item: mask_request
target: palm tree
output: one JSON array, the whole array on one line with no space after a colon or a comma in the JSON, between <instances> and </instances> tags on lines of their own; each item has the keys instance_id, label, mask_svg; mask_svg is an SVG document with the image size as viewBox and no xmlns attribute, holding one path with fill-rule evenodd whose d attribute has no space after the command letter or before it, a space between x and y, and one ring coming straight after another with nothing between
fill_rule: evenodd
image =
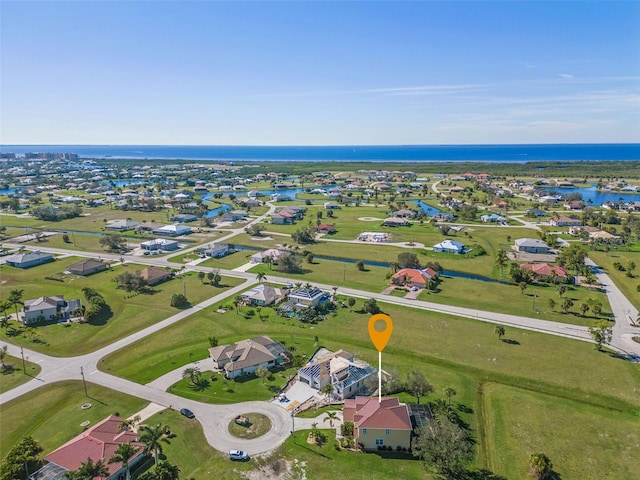
<instances>
[{"instance_id":1,"label":"palm tree","mask_svg":"<svg viewBox=\"0 0 640 480\"><path fill-rule=\"evenodd\" d=\"M329 400L329 404L331 405L331 395L333 391L333 385L330 383L328 383L321 388L321 393L325 394L328 400Z\"/></svg>"},{"instance_id":2,"label":"palm tree","mask_svg":"<svg viewBox=\"0 0 640 480\"><path fill-rule=\"evenodd\" d=\"M197 273L197 275L202 284L203 283L204 283L203 281L205 277L205 272L201 271Z\"/></svg>"},{"instance_id":3,"label":"palm tree","mask_svg":"<svg viewBox=\"0 0 640 480\"><path fill-rule=\"evenodd\" d=\"M122 464L126 471L126 480L130 480L130 471L129 460L134 456L137 450L130 442L125 444L120 444L117 448L113 456L109 459L108 463L122 463Z\"/></svg>"},{"instance_id":4,"label":"palm tree","mask_svg":"<svg viewBox=\"0 0 640 480\"><path fill-rule=\"evenodd\" d=\"M451 387L446 387L443 389L443 393L447 396L448 400L448 404L451 405L451 397L456 395L457 392Z\"/></svg>"},{"instance_id":5,"label":"palm tree","mask_svg":"<svg viewBox=\"0 0 640 480\"><path fill-rule=\"evenodd\" d=\"M259 283L263 283L266 279L266 274L263 272L259 272L258 274L257 272L256 278Z\"/></svg>"},{"instance_id":6,"label":"palm tree","mask_svg":"<svg viewBox=\"0 0 640 480\"><path fill-rule=\"evenodd\" d=\"M101 459L94 463L92 459L88 458L86 462L82 462L78 470L65 473L66 478L74 480L92 480L96 477L106 477L110 474L107 465Z\"/></svg>"},{"instance_id":7,"label":"palm tree","mask_svg":"<svg viewBox=\"0 0 640 480\"><path fill-rule=\"evenodd\" d=\"M2 367L3 370L6 369L6 366L4 362L5 356L7 355L8 347L7 345L3 345L0 349L0 360Z\"/></svg>"},{"instance_id":8,"label":"palm tree","mask_svg":"<svg viewBox=\"0 0 640 480\"><path fill-rule=\"evenodd\" d=\"M189 377L191 382L195 384L195 378L200 377L201 373L198 367L187 367L182 373L182 378L186 378Z\"/></svg>"},{"instance_id":9,"label":"palm tree","mask_svg":"<svg viewBox=\"0 0 640 480\"><path fill-rule=\"evenodd\" d=\"M329 421L331 429L332 427L333 429L333 421L336 420L337 420L337 412L333 411L329 411L326 415L327 415L323 420L324 422Z\"/></svg>"},{"instance_id":10,"label":"palm tree","mask_svg":"<svg viewBox=\"0 0 640 480\"><path fill-rule=\"evenodd\" d=\"M170 431L168 426L159 423L153 427L145 426L141 426L139 430L139 441L146 445L145 450L146 453L153 451L155 463L156 466L158 463L158 456L163 452L162 442L169 444L169 440L167 437Z\"/></svg>"},{"instance_id":11,"label":"palm tree","mask_svg":"<svg viewBox=\"0 0 640 480\"><path fill-rule=\"evenodd\" d=\"M9 292L9 296L7 300L9 304L15 307L16 320L19 320L18 311L18 305L23 305L22 298L24 293L24 289L15 289Z\"/></svg>"},{"instance_id":12,"label":"palm tree","mask_svg":"<svg viewBox=\"0 0 640 480\"><path fill-rule=\"evenodd\" d=\"M356 300L352 297L350 297L347 302L349 306L349 311L352 312L352 309L355 304L356 304Z\"/></svg>"},{"instance_id":13,"label":"palm tree","mask_svg":"<svg viewBox=\"0 0 640 480\"><path fill-rule=\"evenodd\" d=\"M8 326L8 319L6 313L7 310L12 306L11 303L7 300L1 300L0 303L0 310L2 313L2 319L0 322L0 326L7 328Z\"/></svg>"},{"instance_id":14,"label":"palm tree","mask_svg":"<svg viewBox=\"0 0 640 480\"><path fill-rule=\"evenodd\" d=\"M121 431L127 430L132 427L133 427L141 421L141 419L140 415L135 415L134 417L124 420L120 423L119 427Z\"/></svg>"},{"instance_id":15,"label":"palm tree","mask_svg":"<svg viewBox=\"0 0 640 480\"><path fill-rule=\"evenodd\" d=\"M502 249L500 249L497 253L495 262L497 267L500 268L501 272L501 279L503 279L504 273L504 268L507 266L508 262L508 258L506 252Z\"/></svg>"},{"instance_id":16,"label":"palm tree","mask_svg":"<svg viewBox=\"0 0 640 480\"><path fill-rule=\"evenodd\" d=\"M504 326L500 325L496 325L494 329L494 332L498 337L500 340L505 334L505 330Z\"/></svg>"}]
</instances>

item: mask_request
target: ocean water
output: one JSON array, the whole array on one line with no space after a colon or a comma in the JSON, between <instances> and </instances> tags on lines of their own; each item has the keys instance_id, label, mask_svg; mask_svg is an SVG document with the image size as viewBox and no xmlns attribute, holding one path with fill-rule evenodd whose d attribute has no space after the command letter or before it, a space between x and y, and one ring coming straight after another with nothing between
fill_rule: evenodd
<instances>
[{"instance_id":1,"label":"ocean water","mask_svg":"<svg viewBox=\"0 0 640 480\"><path fill-rule=\"evenodd\" d=\"M222 161L329 161L352 162L360 161L381 162L457 162L461 161L482 162L577 161L589 160L616 161L640 160L640 143L627 144L541 144L519 145L402 145L380 146L176 146L161 146L145 145L133 146L111 145L0 145L0 152L22 154L30 152L75 153L84 158L167 159Z\"/></svg>"}]
</instances>

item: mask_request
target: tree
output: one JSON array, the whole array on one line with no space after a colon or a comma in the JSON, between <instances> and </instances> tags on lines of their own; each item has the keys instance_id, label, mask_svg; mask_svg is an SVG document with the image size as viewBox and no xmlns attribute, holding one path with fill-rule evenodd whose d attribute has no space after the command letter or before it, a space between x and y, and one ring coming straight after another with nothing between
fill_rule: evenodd
<instances>
[{"instance_id":1,"label":"tree","mask_svg":"<svg viewBox=\"0 0 640 480\"><path fill-rule=\"evenodd\" d=\"M352 312L352 309L355 304L356 304L356 300L353 297L349 297L348 301L347 302L349 306L350 312Z\"/></svg>"},{"instance_id":2,"label":"tree","mask_svg":"<svg viewBox=\"0 0 640 480\"><path fill-rule=\"evenodd\" d=\"M403 252L397 255L397 262L400 268L420 268L420 261L415 253L407 252Z\"/></svg>"},{"instance_id":3,"label":"tree","mask_svg":"<svg viewBox=\"0 0 640 480\"><path fill-rule=\"evenodd\" d=\"M209 338L208 336L209 343L211 348L217 347L219 343L219 339L218 338L214 336L210 336Z\"/></svg>"},{"instance_id":4,"label":"tree","mask_svg":"<svg viewBox=\"0 0 640 480\"><path fill-rule=\"evenodd\" d=\"M448 387L448 386L443 389L443 393L447 396L449 406L450 404L451 406L451 397L456 395L458 393L452 387Z\"/></svg>"},{"instance_id":5,"label":"tree","mask_svg":"<svg viewBox=\"0 0 640 480\"><path fill-rule=\"evenodd\" d=\"M525 294L524 293L527 288L528 284L524 281L522 283L521 281L519 285L521 292L521 294Z\"/></svg>"},{"instance_id":6,"label":"tree","mask_svg":"<svg viewBox=\"0 0 640 480\"><path fill-rule=\"evenodd\" d=\"M186 296L182 294L176 293L174 293L171 297L170 301L170 305L173 307L180 308L186 308L189 304L189 302Z\"/></svg>"},{"instance_id":7,"label":"tree","mask_svg":"<svg viewBox=\"0 0 640 480\"><path fill-rule=\"evenodd\" d=\"M420 398L434 391L433 387L429 384L424 376L421 372L410 371L407 376L406 391L412 395L416 397L417 403L420 404Z\"/></svg>"},{"instance_id":8,"label":"tree","mask_svg":"<svg viewBox=\"0 0 640 480\"><path fill-rule=\"evenodd\" d=\"M267 278L265 273L263 272L258 272L256 276L256 278L259 283L263 283L266 279Z\"/></svg>"},{"instance_id":9,"label":"tree","mask_svg":"<svg viewBox=\"0 0 640 480\"><path fill-rule=\"evenodd\" d=\"M212 286L219 286L220 282L222 279L222 277L219 272L219 269L214 270L216 271L206 273L209 280Z\"/></svg>"},{"instance_id":10,"label":"tree","mask_svg":"<svg viewBox=\"0 0 640 480\"><path fill-rule=\"evenodd\" d=\"M589 330L589 331L596 345L596 349L601 352L602 346L610 343L612 338L612 328L608 321L597 321Z\"/></svg>"},{"instance_id":11,"label":"tree","mask_svg":"<svg viewBox=\"0 0 640 480\"><path fill-rule=\"evenodd\" d=\"M257 367L257 368L254 373L255 373L256 377L260 378L263 386L265 383L265 378L270 374L269 370L265 367L261 365L261 366Z\"/></svg>"},{"instance_id":12,"label":"tree","mask_svg":"<svg viewBox=\"0 0 640 480\"><path fill-rule=\"evenodd\" d=\"M139 441L145 444L145 453L153 452L155 464L157 467L159 454L163 453L162 442L169 444L168 435L170 431L168 426L159 423L152 427L148 426L140 426L139 431Z\"/></svg>"},{"instance_id":13,"label":"tree","mask_svg":"<svg viewBox=\"0 0 640 480\"><path fill-rule=\"evenodd\" d=\"M561 305L564 313L567 314L569 310L574 304L574 303L570 298L566 297L564 299L563 297L562 303Z\"/></svg>"},{"instance_id":14,"label":"tree","mask_svg":"<svg viewBox=\"0 0 640 480\"><path fill-rule=\"evenodd\" d=\"M566 285L558 285L557 288L558 293L560 297L561 298L562 298L567 289Z\"/></svg>"},{"instance_id":15,"label":"tree","mask_svg":"<svg viewBox=\"0 0 640 480\"><path fill-rule=\"evenodd\" d=\"M7 345L3 345L0 349L0 362L3 370L5 370L7 366L6 365L4 362L4 360L8 352L8 347Z\"/></svg>"},{"instance_id":16,"label":"tree","mask_svg":"<svg viewBox=\"0 0 640 480\"><path fill-rule=\"evenodd\" d=\"M137 480L179 480L179 467L176 466L166 461L163 461L158 464L152 469L139 476Z\"/></svg>"},{"instance_id":17,"label":"tree","mask_svg":"<svg viewBox=\"0 0 640 480\"><path fill-rule=\"evenodd\" d=\"M337 412L333 411L330 411L325 414L327 415L323 420L324 422L329 421L331 429L332 427L333 429L333 424L334 420L337 420Z\"/></svg>"},{"instance_id":18,"label":"tree","mask_svg":"<svg viewBox=\"0 0 640 480\"><path fill-rule=\"evenodd\" d=\"M372 315L374 315L380 313L381 311L380 307L378 305L376 300L372 298L365 300L364 303L363 307L364 311Z\"/></svg>"},{"instance_id":19,"label":"tree","mask_svg":"<svg viewBox=\"0 0 640 480\"><path fill-rule=\"evenodd\" d=\"M548 303L550 309L552 312L555 308L557 304L557 303L553 298L549 298Z\"/></svg>"},{"instance_id":20,"label":"tree","mask_svg":"<svg viewBox=\"0 0 640 480\"><path fill-rule=\"evenodd\" d=\"M2 317L0 320L0 326L6 329L9 325L9 320L6 314L8 309L13 305L7 300L0 300L0 310L2 313Z\"/></svg>"},{"instance_id":21,"label":"tree","mask_svg":"<svg viewBox=\"0 0 640 480\"><path fill-rule=\"evenodd\" d=\"M331 395L333 392L333 385L330 383L325 384L320 390L320 392L324 394L327 398L329 401L330 406L331 404Z\"/></svg>"},{"instance_id":22,"label":"tree","mask_svg":"<svg viewBox=\"0 0 640 480\"><path fill-rule=\"evenodd\" d=\"M137 449L129 443L119 444L115 451L114 455L109 459L108 463L122 463L122 464L126 471L126 480L130 480L130 471L129 460L134 456L137 451Z\"/></svg>"},{"instance_id":23,"label":"tree","mask_svg":"<svg viewBox=\"0 0 640 480\"><path fill-rule=\"evenodd\" d=\"M99 240L99 244L104 247L111 251L118 251L126 248L126 242L121 235L115 234L110 234L103 237Z\"/></svg>"},{"instance_id":24,"label":"tree","mask_svg":"<svg viewBox=\"0 0 640 480\"><path fill-rule=\"evenodd\" d=\"M10 450L0 465L0 480L7 480L23 479L28 477L30 473L30 465L34 464L39 465L39 455L43 450L42 446L29 435L22 440Z\"/></svg>"},{"instance_id":25,"label":"tree","mask_svg":"<svg viewBox=\"0 0 640 480\"><path fill-rule=\"evenodd\" d=\"M365 269L365 265L363 261L362 260L358 260L356 263L356 266L359 271L364 271Z\"/></svg>"},{"instance_id":26,"label":"tree","mask_svg":"<svg viewBox=\"0 0 640 480\"><path fill-rule=\"evenodd\" d=\"M500 249L497 253L495 263L498 268L500 268L501 274L501 280L504 276L504 269L507 265L509 261L508 257L506 253L503 249Z\"/></svg>"},{"instance_id":27,"label":"tree","mask_svg":"<svg viewBox=\"0 0 640 480\"><path fill-rule=\"evenodd\" d=\"M15 289L10 291L7 301L8 301L10 305L14 306L16 315L16 320L19 320L18 307L19 305L23 305L22 298L24 294L24 289Z\"/></svg>"},{"instance_id":28,"label":"tree","mask_svg":"<svg viewBox=\"0 0 640 480\"><path fill-rule=\"evenodd\" d=\"M300 256L296 254L292 253L287 253L280 256L278 260L278 271L285 273L300 273L302 270L302 260Z\"/></svg>"},{"instance_id":29,"label":"tree","mask_svg":"<svg viewBox=\"0 0 640 480\"><path fill-rule=\"evenodd\" d=\"M137 271L134 273L128 272L124 272L118 275L113 279L117 284L118 288L122 288L128 291L134 291L138 292L142 290L147 286L147 282L142 276L141 271Z\"/></svg>"},{"instance_id":30,"label":"tree","mask_svg":"<svg viewBox=\"0 0 640 480\"><path fill-rule=\"evenodd\" d=\"M197 379L201 376L201 372L199 368L197 367L189 367L185 369L184 369L182 373L182 378L190 378L190 381L194 384L196 383Z\"/></svg>"},{"instance_id":31,"label":"tree","mask_svg":"<svg viewBox=\"0 0 640 480\"><path fill-rule=\"evenodd\" d=\"M202 271L199 271L197 275L202 284L204 279L206 274Z\"/></svg>"},{"instance_id":32,"label":"tree","mask_svg":"<svg viewBox=\"0 0 640 480\"><path fill-rule=\"evenodd\" d=\"M74 480L92 480L96 477L106 477L110 474L108 468L104 461L101 459L94 463L90 457L86 461L81 463L77 471L70 471L71 476L66 478L70 478Z\"/></svg>"},{"instance_id":33,"label":"tree","mask_svg":"<svg viewBox=\"0 0 640 480\"><path fill-rule=\"evenodd\" d=\"M533 453L529 458L529 475L534 478L538 480L545 480L550 478L553 473L553 467L552 463L545 453Z\"/></svg>"},{"instance_id":34,"label":"tree","mask_svg":"<svg viewBox=\"0 0 640 480\"><path fill-rule=\"evenodd\" d=\"M494 329L494 332L498 337L500 341L505 334L505 327L501 325L496 325Z\"/></svg>"},{"instance_id":35,"label":"tree","mask_svg":"<svg viewBox=\"0 0 640 480\"><path fill-rule=\"evenodd\" d=\"M443 416L438 416L426 425L417 429L417 433L412 442L412 453L421 459L426 466L446 478L458 478L464 469L464 465L471 460L473 456L472 446L467 432L455 423Z\"/></svg>"},{"instance_id":36,"label":"tree","mask_svg":"<svg viewBox=\"0 0 640 480\"><path fill-rule=\"evenodd\" d=\"M585 316L590 307L589 306L587 303L581 303L580 307L579 308L583 317Z\"/></svg>"}]
</instances>

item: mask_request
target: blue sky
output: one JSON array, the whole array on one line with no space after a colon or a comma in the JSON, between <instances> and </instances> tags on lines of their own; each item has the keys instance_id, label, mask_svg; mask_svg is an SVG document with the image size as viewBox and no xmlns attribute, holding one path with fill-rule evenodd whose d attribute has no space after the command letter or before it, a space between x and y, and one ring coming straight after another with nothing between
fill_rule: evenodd
<instances>
[{"instance_id":1,"label":"blue sky","mask_svg":"<svg viewBox=\"0 0 640 480\"><path fill-rule=\"evenodd\" d=\"M5 144L147 144L266 145L550 143L640 142L640 2L304 2L158 2L22 2L0 1L0 143Z\"/></svg>"}]
</instances>

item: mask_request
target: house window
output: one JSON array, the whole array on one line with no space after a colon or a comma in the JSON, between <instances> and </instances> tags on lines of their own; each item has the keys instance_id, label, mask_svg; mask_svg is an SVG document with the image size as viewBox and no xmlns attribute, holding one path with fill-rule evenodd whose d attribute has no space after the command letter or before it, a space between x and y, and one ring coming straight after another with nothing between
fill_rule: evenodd
<instances>
[{"instance_id":1,"label":"house window","mask_svg":"<svg viewBox=\"0 0 640 480\"><path fill-rule=\"evenodd\" d=\"M382 439L376 439L375 443L377 447L378 446L384 445L384 440Z\"/></svg>"},{"instance_id":2,"label":"house window","mask_svg":"<svg viewBox=\"0 0 640 480\"><path fill-rule=\"evenodd\" d=\"M363 428L361 433L364 435L368 434L367 433L367 429L365 428Z\"/></svg>"},{"instance_id":3,"label":"house window","mask_svg":"<svg viewBox=\"0 0 640 480\"><path fill-rule=\"evenodd\" d=\"M390 435L390 429L386 429L385 431L385 435L388 435L386 436Z\"/></svg>"}]
</instances>

